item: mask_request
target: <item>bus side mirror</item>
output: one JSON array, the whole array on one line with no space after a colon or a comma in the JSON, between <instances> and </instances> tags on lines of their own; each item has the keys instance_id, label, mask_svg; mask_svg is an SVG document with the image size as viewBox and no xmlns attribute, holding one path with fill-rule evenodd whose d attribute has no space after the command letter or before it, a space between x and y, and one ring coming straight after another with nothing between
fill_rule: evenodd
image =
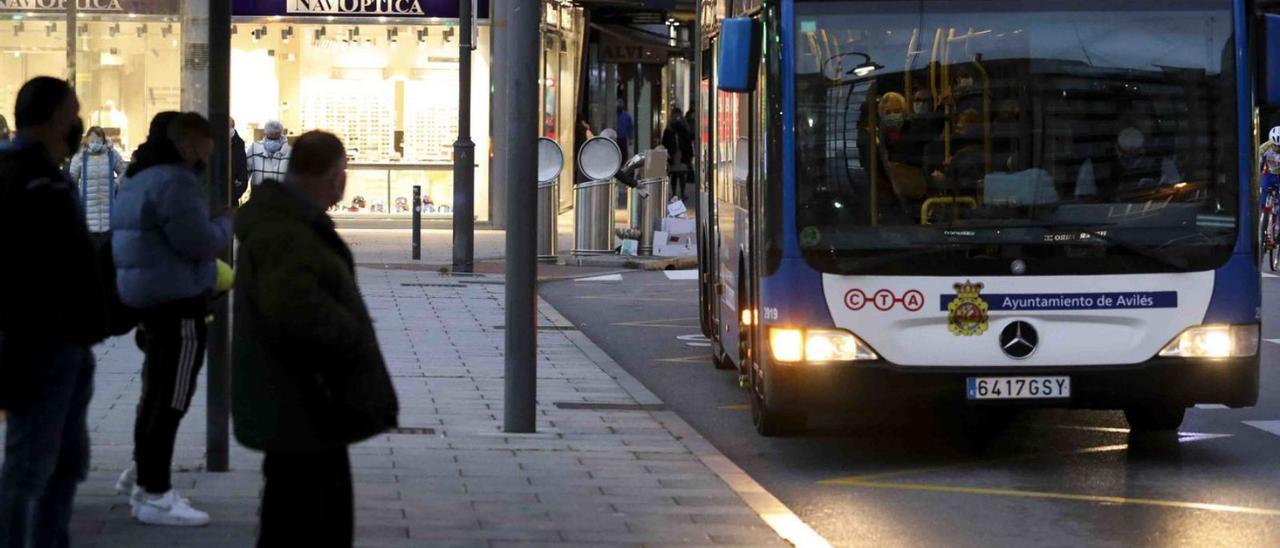
<instances>
[{"instance_id":1,"label":"bus side mirror","mask_svg":"<svg viewBox=\"0 0 1280 548\"><path fill-rule=\"evenodd\" d=\"M1267 14L1263 16L1264 24L1264 33L1263 64L1265 88L1264 93L1264 103L1270 105L1280 105L1280 15Z\"/></svg>"},{"instance_id":2,"label":"bus side mirror","mask_svg":"<svg viewBox=\"0 0 1280 548\"><path fill-rule=\"evenodd\" d=\"M761 51L761 26L759 22L749 17L725 18L721 23L720 46L717 62L717 88L724 92L745 93L755 91Z\"/></svg>"}]
</instances>

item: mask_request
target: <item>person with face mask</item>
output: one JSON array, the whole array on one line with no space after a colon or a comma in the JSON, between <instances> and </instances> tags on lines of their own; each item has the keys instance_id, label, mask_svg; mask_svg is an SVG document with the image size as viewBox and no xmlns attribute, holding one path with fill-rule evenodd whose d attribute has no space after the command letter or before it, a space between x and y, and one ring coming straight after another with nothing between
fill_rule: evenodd
<instances>
[{"instance_id":1,"label":"person with face mask","mask_svg":"<svg viewBox=\"0 0 1280 548\"><path fill-rule=\"evenodd\" d=\"M128 163L112 145L101 127L94 126L88 130L83 147L72 157L68 171L73 181L77 184L89 231L95 236L95 241L99 246L110 238L110 215L119 185L119 179L126 171Z\"/></svg>"},{"instance_id":2,"label":"person with face mask","mask_svg":"<svg viewBox=\"0 0 1280 548\"><path fill-rule=\"evenodd\" d=\"M283 180L287 170L288 163L292 150L284 134L283 125L278 121L273 120L267 122L264 127L264 138L250 147L247 158L249 166L250 179L253 186L259 185L266 180Z\"/></svg>"},{"instance_id":3,"label":"person with face mask","mask_svg":"<svg viewBox=\"0 0 1280 548\"><path fill-rule=\"evenodd\" d=\"M194 508L189 500L172 488L170 470L176 433L194 394L205 347L207 303L217 280L216 259L232 238L231 212L211 218L202 177L214 147L210 123L197 113L162 113L152 122L150 134L127 173L112 216L113 245L121 300L138 311L144 360L142 372L144 387L135 425L134 463L121 476L116 489L127 492L135 519L148 525L199 526L209 524L209 514Z\"/></svg>"},{"instance_id":4,"label":"person with face mask","mask_svg":"<svg viewBox=\"0 0 1280 548\"><path fill-rule=\"evenodd\" d=\"M78 148L84 130L79 115L79 103L69 82L42 76L26 82L18 91L15 110L16 140L0 152L0 257L10 261L0 272L0 409L8 412L5 457L0 477L0 546L25 547L29 539L39 539L39 545L71 546L68 530L77 484L85 478L89 464L87 410L93 387L95 363L91 347L105 337L106 311L104 292L88 232L78 204L75 187L58 167Z\"/></svg>"},{"instance_id":5,"label":"person with face mask","mask_svg":"<svg viewBox=\"0 0 1280 548\"><path fill-rule=\"evenodd\" d=\"M248 168L246 148L246 144L237 131L235 120L230 119L230 134L231 172L233 188L230 205L236 206L248 188L250 178Z\"/></svg>"},{"instance_id":6,"label":"person with face mask","mask_svg":"<svg viewBox=\"0 0 1280 548\"><path fill-rule=\"evenodd\" d=\"M351 252L324 211L343 199L346 181L346 154L340 140L332 134L314 131L299 136L286 179L264 181L238 215L237 225L239 273L235 282L232 411L236 439L246 447L265 452L258 546L352 546L353 540L352 480L347 446L397 426L398 403L368 312L357 285Z\"/></svg>"}]
</instances>

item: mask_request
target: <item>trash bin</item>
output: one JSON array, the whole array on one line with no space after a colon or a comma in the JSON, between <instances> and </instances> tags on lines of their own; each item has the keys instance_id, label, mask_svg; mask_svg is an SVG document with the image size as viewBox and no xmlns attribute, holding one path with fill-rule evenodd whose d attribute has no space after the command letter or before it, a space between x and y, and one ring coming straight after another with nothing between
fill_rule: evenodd
<instances>
[{"instance_id":1,"label":"trash bin","mask_svg":"<svg viewBox=\"0 0 1280 548\"><path fill-rule=\"evenodd\" d=\"M613 205L613 197L614 187L612 179L585 182L575 186L575 248L571 251L575 255L593 255L614 253L613 235L616 211Z\"/></svg>"},{"instance_id":2,"label":"trash bin","mask_svg":"<svg viewBox=\"0 0 1280 548\"><path fill-rule=\"evenodd\" d=\"M558 227L557 223L558 211L558 187L556 179L538 184L537 205L537 258L541 261L556 261L558 252Z\"/></svg>"},{"instance_id":3,"label":"trash bin","mask_svg":"<svg viewBox=\"0 0 1280 548\"><path fill-rule=\"evenodd\" d=\"M648 197L639 199L640 205L637 209L635 226L642 232L639 247L639 255L652 255L653 249L653 236L655 231L661 229L661 223L666 211L666 205L669 199L670 191L670 186L666 177L656 177L639 180L637 188L646 192Z\"/></svg>"}]
</instances>

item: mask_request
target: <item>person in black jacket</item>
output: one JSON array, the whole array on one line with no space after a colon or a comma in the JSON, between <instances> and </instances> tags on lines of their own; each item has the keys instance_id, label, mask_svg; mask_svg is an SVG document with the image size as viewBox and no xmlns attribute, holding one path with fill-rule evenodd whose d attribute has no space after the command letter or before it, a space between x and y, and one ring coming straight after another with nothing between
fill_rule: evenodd
<instances>
[{"instance_id":1,"label":"person in black jacket","mask_svg":"<svg viewBox=\"0 0 1280 548\"><path fill-rule=\"evenodd\" d=\"M352 255L324 211L341 200L345 186L346 153L339 139L331 134L312 131L297 139L284 183L268 179L253 189L253 198L239 211L235 232L240 241L236 263L239 269L235 283L232 394L235 435L244 446L265 452L259 546L350 546L353 540L352 488L347 446L397 425L398 401L376 339L373 323L357 286Z\"/></svg>"},{"instance_id":2,"label":"person in black jacket","mask_svg":"<svg viewBox=\"0 0 1280 548\"><path fill-rule=\"evenodd\" d=\"M59 167L78 148L83 130L77 98L68 82L41 76L26 82L18 92L15 111L16 140L0 152L0 247L0 257L9 262L0 271L0 408L8 412L5 458L0 477L0 547L24 547L29 537L41 546L66 546L70 544L68 529L77 484L86 477L89 455L87 408L92 392L95 361L90 347L104 338L106 326L105 297L92 244L74 187Z\"/></svg>"},{"instance_id":3,"label":"person in black jacket","mask_svg":"<svg viewBox=\"0 0 1280 548\"><path fill-rule=\"evenodd\" d=\"M239 135L235 127L235 119L230 120L231 129L231 171L233 187L233 198L230 206L236 207L248 188L249 176L247 164L246 143Z\"/></svg>"}]
</instances>

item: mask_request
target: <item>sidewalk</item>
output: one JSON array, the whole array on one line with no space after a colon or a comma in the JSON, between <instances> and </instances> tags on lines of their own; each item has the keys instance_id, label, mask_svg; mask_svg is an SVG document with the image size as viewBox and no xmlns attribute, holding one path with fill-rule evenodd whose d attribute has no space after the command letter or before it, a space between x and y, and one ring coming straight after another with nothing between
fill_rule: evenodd
<instances>
[{"instance_id":1,"label":"sidewalk","mask_svg":"<svg viewBox=\"0 0 1280 548\"><path fill-rule=\"evenodd\" d=\"M785 522L790 514L673 413L661 410L660 402L544 302L540 310L537 435L502 434L503 290L500 278L451 278L428 272L361 269L358 275L400 397L402 433L383 435L351 448L356 496L357 546L668 545L786 545L756 511ZM132 522L125 499L111 492L116 475L130 461L132 418L140 387L140 355L129 337L112 339L98 348L97 390L90 411L93 448L92 470L77 499L73 538L76 546L251 546L255 538L261 457L233 444L230 473L203 472L205 381L179 434L174 485L213 516L213 525L198 530L145 527ZM640 410L603 409L595 404L646 405Z\"/></svg>"}]
</instances>

